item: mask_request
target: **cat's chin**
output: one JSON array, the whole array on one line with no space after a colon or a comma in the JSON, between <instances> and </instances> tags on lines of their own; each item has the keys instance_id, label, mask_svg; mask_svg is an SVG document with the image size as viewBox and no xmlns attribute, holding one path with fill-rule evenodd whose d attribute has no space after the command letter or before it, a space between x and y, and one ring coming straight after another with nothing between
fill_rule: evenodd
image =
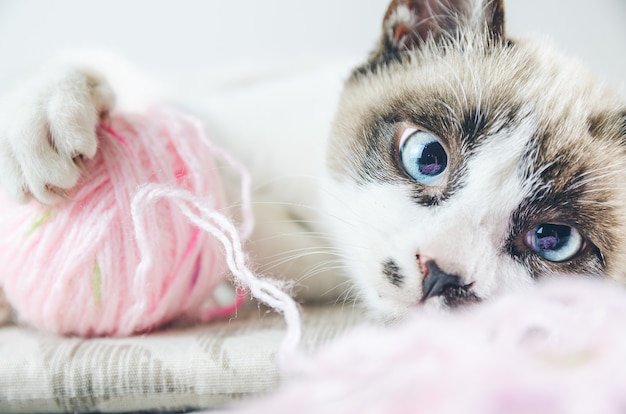
<instances>
[{"instance_id":1,"label":"cat's chin","mask_svg":"<svg viewBox=\"0 0 626 414\"><path fill-rule=\"evenodd\" d=\"M409 315L417 313L422 314L439 313L443 313L451 309L445 302L444 298L433 298L425 302L416 302L413 304L400 303L393 300L382 300L375 304L364 304L368 310L368 314L371 320L384 325L393 325L398 323Z\"/></svg>"},{"instance_id":2,"label":"cat's chin","mask_svg":"<svg viewBox=\"0 0 626 414\"><path fill-rule=\"evenodd\" d=\"M372 320L384 325L393 325L398 323L408 316L414 314L420 314L424 315L435 314L442 314L466 308L475 304L479 303L483 300L471 292L451 292L449 295L431 298L424 302L417 302L411 305L401 304L388 300L373 306L369 306L369 314Z\"/></svg>"}]
</instances>

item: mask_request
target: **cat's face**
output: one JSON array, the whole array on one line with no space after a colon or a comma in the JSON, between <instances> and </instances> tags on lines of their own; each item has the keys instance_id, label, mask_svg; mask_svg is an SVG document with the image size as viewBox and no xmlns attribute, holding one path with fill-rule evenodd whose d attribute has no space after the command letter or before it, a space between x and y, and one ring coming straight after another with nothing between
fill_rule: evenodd
<instances>
[{"instance_id":1,"label":"cat's face","mask_svg":"<svg viewBox=\"0 0 626 414\"><path fill-rule=\"evenodd\" d=\"M414 306L452 306L487 298L499 292L520 289L538 279L563 274L605 275L626 281L626 106L577 64L532 41L505 38L502 2L479 4L458 0L393 1L385 18L384 34L379 46L365 65L357 69L346 84L328 146L328 185L325 192L326 214L334 219L333 228L362 301L383 318L393 320Z\"/></svg>"}]
</instances>

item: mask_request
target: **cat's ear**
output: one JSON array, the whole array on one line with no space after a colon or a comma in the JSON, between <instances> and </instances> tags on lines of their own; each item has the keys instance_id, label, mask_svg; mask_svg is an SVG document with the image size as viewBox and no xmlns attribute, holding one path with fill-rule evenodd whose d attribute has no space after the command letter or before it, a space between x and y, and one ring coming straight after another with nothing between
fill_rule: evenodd
<instances>
[{"instance_id":1,"label":"cat's ear","mask_svg":"<svg viewBox=\"0 0 626 414\"><path fill-rule=\"evenodd\" d=\"M378 50L373 54L380 58L385 56L390 57L407 50L421 47L428 40L438 41L448 39L455 39L462 30L478 30L484 33L490 41L498 42L504 40L504 0L393 0L388 8L383 21L383 35Z\"/></svg>"}]
</instances>

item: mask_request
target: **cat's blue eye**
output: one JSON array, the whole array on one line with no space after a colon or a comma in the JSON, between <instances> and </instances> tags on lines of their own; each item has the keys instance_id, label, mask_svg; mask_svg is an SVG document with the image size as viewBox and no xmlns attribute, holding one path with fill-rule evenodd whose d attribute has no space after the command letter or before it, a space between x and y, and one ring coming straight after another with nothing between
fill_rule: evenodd
<instances>
[{"instance_id":1,"label":"cat's blue eye","mask_svg":"<svg viewBox=\"0 0 626 414\"><path fill-rule=\"evenodd\" d=\"M447 167L448 158L445 150L441 143L431 134L421 130L411 129L407 129L404 133L400 141L399 151L401 164L406 173L418 182L428 186L435 186L439 184Z\"/></svg>"},{"instance_id":2,"label":"cat's blue eye","mask_svg":"<svg viewBox=\"0 0 626 414\"><path fill-rule=\"evenodd\" d=\"M577 256L582 250L585 244L584 238L576 228L562 224L557 224L543 223L528 231L525 236L525 242L527 246L540 256L545 259L552 262L562 262L570 260Z\"/></svg>"}]
</instances>

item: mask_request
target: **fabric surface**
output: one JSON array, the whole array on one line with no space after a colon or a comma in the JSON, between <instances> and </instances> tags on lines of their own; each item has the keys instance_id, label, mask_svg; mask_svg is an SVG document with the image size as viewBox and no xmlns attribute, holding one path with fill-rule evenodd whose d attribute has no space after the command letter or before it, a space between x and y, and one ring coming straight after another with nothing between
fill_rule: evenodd
<instances>
[{"instance_id":1,"label":"fabric surface","mask_svg":"<svg viewBox=\"0 0 626 414\"><path fill-rule=\"evenodd\" d=\"M281 315L252 307L241 311L237 317L191 327L174 327L147 335L127 338L64 338L36 331L30 328L12 325L0 327L0 412L86 412L95 411L116 412L144 410L172 410L203 407L214 407L274 389L281 381L275 361L276 350L284 334L284 322ZM361 318L353 308L312 307L303 309L303 334L302 349L310 351L324 344Z\"/></svg>"}]
</instances>

